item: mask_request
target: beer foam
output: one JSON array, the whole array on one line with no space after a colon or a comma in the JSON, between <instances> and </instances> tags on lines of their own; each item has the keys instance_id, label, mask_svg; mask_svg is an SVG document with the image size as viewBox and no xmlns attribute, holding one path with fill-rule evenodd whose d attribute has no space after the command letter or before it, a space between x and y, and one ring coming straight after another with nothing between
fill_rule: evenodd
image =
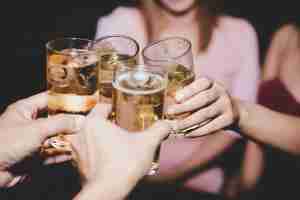
<instances>
[{"instance_id":1,"label":"beer foam","mask_svg":"<svg viewBox=\"0 0 300 200\"><path fill-rule=\"evenodd\" d=\"M61 94L59 93L49 92L48 99L48 108L52 110L57 110L69 112L87 112L91 110L97 103L99 97L98 96L98 91L93 95L88 95L82 96L84 95L68 94Z\"/></svg>"}]
</instances>

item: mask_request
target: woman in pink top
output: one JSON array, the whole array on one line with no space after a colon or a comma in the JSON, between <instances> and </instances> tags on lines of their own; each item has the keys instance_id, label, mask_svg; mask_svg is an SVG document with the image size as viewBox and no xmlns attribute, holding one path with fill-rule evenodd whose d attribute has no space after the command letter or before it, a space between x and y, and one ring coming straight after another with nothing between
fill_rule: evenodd
<instances>
[{"instance_id":1,"label":"woman in pink top","mask_svg":"<svg viewBox=\"0 0 300 200\"><path fill-rule=\"evenodd\" d=\"M170 36L179 36L187 38L192 42L194 58L196 78L206 76L218 81L225 85L232 95L244 100L255 102L259 77L259 65L257 41L256 34L252 26L244 20L227 16L221 16L217 7L218 0L148 0L146 1L134 1L135 7L118 7L110 14L99 19L96 34L96 38L113 34L121 34L130 36L134 38L138 41L142 48L150 42ZM163 145L160 160L160 175L154 179L165 182L181 178L199 166L207 165L215 160L226 150L234 144L240 137L236 134L228 134L229 131L221 131L220 133L201 138L189 139L167 140ZM198 191L218 193L223 189L224 183L224 172L221 166L214 166L212 167L207 167L203 172L194 174L185 180L184 184L187 188ZM255 143L248 143L245 156L247 164L244 170L246 176L242 178L248 185L252 185L261 171L260 165L262 160L262 156Z\"/></svg>"}]
</instances>

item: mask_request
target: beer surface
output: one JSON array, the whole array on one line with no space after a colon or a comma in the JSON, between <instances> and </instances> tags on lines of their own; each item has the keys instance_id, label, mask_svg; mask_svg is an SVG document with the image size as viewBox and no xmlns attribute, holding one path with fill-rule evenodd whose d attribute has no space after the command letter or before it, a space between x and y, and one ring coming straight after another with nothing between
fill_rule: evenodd
<instances>
[{"instance_id":1,"label":"beer surface","mask_svg":"<svg viewBox=\"0 0 300 200\"><path fill-rule=\"evenodd\" d=\"M113 83L114 90L113 99L113 109L115 112L115 119L117 124L121 127L133 132L137 131L141 131L149 127L156 121L163 118L164 101L165 95L166 82L162 76L158 74L142 71L137 70L133 71L125 72L122 74L118 75Z\"/></svg>"},{"instance_id":2,"label":"beer surface","mask_svg":"<svg viewBox=\"0 0 300 200\"><path fill-rule=\"evenodd\" d=\"M100 55L101 58L99 64L99 80L98 85L100 96L101 103L102 102L111 103L112 97L112 83L114 70L121 66L132 67L133 67L137 64L137 60L136 57L132 57L128 55L123 54L119 54L112 52L110 54L106 54Z\"/></svg>"}]
</instances>

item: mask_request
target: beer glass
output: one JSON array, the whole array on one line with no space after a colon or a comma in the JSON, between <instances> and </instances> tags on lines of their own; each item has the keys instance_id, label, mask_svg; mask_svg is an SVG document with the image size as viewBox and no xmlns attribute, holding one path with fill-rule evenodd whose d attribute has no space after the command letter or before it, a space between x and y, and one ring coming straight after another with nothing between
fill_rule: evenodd
<instances>
[{"instance_id":1,"label":"beer glass","mask_svg":"<svg viewBox=\"0 0 300 200\"><path fill-rule=\"evenodd\" d=\"M175 103L175 95L177 91L192 83L195 78L193 60L192 50L192 46L190 41L184 38L178 37L170 37L165 39L154 42L145 47L142 52L143 59L145 64L155 67L158 66L164 66L168 72L168 82L166 102L167 106L171 105ZM171 119L181 119L187 117L192 113L183 113L185 114L173 115L167 115L166 118ZM176 130L176 133L181 134L186 134L191 131L200 126L196 125L186 129L180 130Z\"/></svg>"},{"instance_id":2,"label":"beer glass","mask_svg":"<svg viewBox=\"0 0 300 200\"><path fill-rule=\"evenodd\" d=\"M121 127L128 130L130 132L137 132L142 131L152 125L155 121L163 119L164 106L165 100L165 94L168 80L166 71L161 67L154 68L143 65L139 65L134 67L121 67L116 69L114 79L112 84L113 86L113 108L115 112L115 123ZM155 175L159 167L158 161L159 151L159 147L148 175Z\"/></svg>"},{"instance_id":3,"label":"beer glass","mask_svg":"<svg viewBox=\"0 0 300 200\"><path fill-rule=\"evenodd\" d=\"M134 67L138 62L139 45L135 40L127 36L123 35L110 35L112 36L107 36L97 39L94 43L93 47L97 52L100 59L99 66L99 80L98 85L100 97L100 102L107 103L112 103L112 86L113 74L115 69L120 66Z\"/></svg>"},{"instance_id":4,"label":"beer glass","mask_svg":"<svg viewBox=\"0 0 300 200\"><path fill-rule=\"evenodd\" d=\"M55 115L61 113L87 115L96 104L98 101L99 96L97 88L98 74L98 58L96 53L92 48L92 41L87 39L75 38L62 38L60 39L52 40L46 44L47 54L47 77L48 99L48 108L47 106L48 115ZM48 143L56 150L60 149L62 152L67 145L67 141L64 140L63 133L59 133L57 137L49 138ZM50 152L51 147L47 152Z\"/></svg>"}]
</instances>

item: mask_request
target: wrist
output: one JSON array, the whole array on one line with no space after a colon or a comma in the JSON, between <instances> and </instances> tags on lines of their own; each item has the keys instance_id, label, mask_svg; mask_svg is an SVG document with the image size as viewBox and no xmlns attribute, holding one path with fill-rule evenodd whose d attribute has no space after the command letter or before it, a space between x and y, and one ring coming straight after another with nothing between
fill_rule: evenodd
<instances>
[{"instance_id":1,"label":"wrist","mask_svg":"<svg viewBox=\"0 0 300 200\"><path fill-rule=\"evenodd\" d=\"M137 183L137 181L132 181L129 176L129 178L122 177L118 177L112 176L114 177L102 177L96 178L93 180L87 180L83 185L82 189L78 195L76 196L75 200L82 200L99 199L118 200L125 199L126 197L129 193L134 187Z\"/></svg>"},{"instance_id":2,"label":"wrist","mask_svg":"<svg viewBox=\"0 0 300 200\"><path fill-rule=\"evenodd\" d=\"M245 122L247 123L249 114L247 103L240 100L235 100L235 103L237 114L236 126L240 129L243 129Z\"/></svg>"}]
</instances>

